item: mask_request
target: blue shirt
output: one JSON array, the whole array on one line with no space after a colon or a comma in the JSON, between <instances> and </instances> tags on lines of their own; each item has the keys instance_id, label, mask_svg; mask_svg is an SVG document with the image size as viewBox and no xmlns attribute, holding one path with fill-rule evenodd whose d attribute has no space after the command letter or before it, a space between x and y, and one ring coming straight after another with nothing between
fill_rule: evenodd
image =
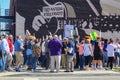
<instances>
[{"instance_id":1,"label":"blue shirt","mask_svg":"<svg viewBox=\"0 0 120 80\"><path fill-rule=\"evenodd\" d=\"M103 51L107 52L107 51L106 48L107 50L107 45L109 44L104 44Z\"/></svg>"},{"instance_id":2,"label":"blue shirt","mask_svg":"<svg viewBox=\"0 0 120 80\"><path fill-rule=\"evenodd\" d=\"M20 45L21 46L23 46L23 44L20 40L16 40L14 44L14 47L15 51L21 51Z\"/></svg>"},{"instance_id":3,"label":"blue shirt","mask_svg":"<svg viewBox=\"0 0 120 80\"><path fill-rule=\"evenodd\" d=\"M32 45L35 43L31 41L30 40L27 44L26 56L27 55L31 55L32 53Z\"/></svg>"},{"instance_id":4,"label":"blue shirt","mask_svg":"<svg viewBox=\"0 0 120 80\"><path fill-rule=\"evenodd\" d=\"M74 47L75 45L73 41L69 42L70 43L66 46L71 49L72 49L71 53L69 52L66 54L70 55L74 55L75 54Z\"/></svg>"}]
</instances>

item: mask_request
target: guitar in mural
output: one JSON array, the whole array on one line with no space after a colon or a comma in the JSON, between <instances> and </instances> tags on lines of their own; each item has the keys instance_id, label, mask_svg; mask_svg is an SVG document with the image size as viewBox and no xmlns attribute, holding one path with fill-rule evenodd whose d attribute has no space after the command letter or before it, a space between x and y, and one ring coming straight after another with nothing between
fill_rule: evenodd
<instances>
[{"instance_id":1,"label":"guitar in mural","mask_svg":"<svg viewBox=\"0 0 120 80\"><path fill-rule=\"evenodd\" d=\"M78 30L78 34L83 37L86 35L88 35L93 31L97 32L99 34L101 30L102 35L106 35L101 37L106 38L119 37L119 35L117 35L119 32L120 31L119 26L120 25L119 21L120 5L119 6L120 2L119 0L109 0L109 2L106 0L36 0L32 1L28 0L18 0L17 3L17 13L16 20L18 20L16 23L17 25L17 29L21 28L21 25L25 29L20 31L24 31L29 30L30 32L35 34L35 36L40 37L48 35L58 34L59 35L63 35L64 31L64 26L67 25L74 25L76 30ZM16 32L19 34L22 32ZM111 10L114 9L115 11ZM22 21L22 18L24 19ZM108 8L110 7L111 9Z\"/></svg>"}]
</instances>

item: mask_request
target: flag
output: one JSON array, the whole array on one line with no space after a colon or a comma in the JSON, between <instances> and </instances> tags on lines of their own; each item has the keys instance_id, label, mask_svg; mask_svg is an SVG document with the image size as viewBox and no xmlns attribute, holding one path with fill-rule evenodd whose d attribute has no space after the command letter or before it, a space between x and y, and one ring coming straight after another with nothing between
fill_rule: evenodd
<instances>
[{"instance_id":1,"label":"flag","mask_svg":"<svg viewBox=\"0 0 120 80\"><path fill-rule=\"evenodd\" d=\"M95 32L91 32L90 35L92 39L93 40L97 40L98 34Z\"/></svg>"}]
</instances>

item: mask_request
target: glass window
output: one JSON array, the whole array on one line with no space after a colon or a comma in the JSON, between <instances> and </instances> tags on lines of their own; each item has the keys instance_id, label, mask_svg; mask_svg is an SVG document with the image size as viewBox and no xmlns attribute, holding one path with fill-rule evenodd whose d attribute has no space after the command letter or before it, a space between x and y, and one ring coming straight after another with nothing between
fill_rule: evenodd
<instances>
[{"instance_id":1,"label":"glass window","mask_svg":"<svg viewBox=\"0 0 120 80\"><path fill-rule=\"evenodd\" d=\"M10 3L10 0L0 0L0 16L9 16Z\"/></svg>"}]
</instances>

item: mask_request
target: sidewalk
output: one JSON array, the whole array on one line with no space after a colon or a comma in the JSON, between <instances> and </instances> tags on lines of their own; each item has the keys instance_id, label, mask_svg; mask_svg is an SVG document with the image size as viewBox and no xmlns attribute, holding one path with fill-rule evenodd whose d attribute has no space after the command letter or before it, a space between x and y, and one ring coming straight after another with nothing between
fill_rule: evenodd
<instances>
[{"instance_id":1,"label":"sidewalk","mask_svg":"<svg viewBox=\"0 0 120 80\"><path fill-rule=\"evenodd\" d=\"M4 72L0 73L0 77L57 77L55 76L60 77L66 76L67 77L72 76L76 77L83 76L109 76L107 77L112 76L120 76L120 72L109 71L103 70L98 70L84 71L76 71L76 70L73 72L64 72L64 70L60 70L60 72L58 73L50 73L49 70L40 70L36 72L27 71L19 72Z\"/></svg>"}]
</instances>

